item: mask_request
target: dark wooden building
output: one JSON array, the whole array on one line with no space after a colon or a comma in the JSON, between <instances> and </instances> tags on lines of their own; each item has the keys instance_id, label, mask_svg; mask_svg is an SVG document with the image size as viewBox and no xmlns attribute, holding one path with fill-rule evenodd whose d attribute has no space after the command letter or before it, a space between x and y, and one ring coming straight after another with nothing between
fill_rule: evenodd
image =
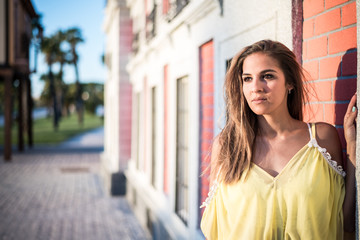
<instances>
[{"instance_id":1,"label":"dark wooden building","mask_svg":"<svg viewBox=\"0 0 360 240\"><path fill-rule=\"evenodd\" d=\"M39 16L35 11L33 6L30 0L0 0L0 84L4 85L5 92L2 101L4 104L3 108L4 112L4 160L10 161L12 153L11 134L11 129L13 124L17 123L17 134L18 150L23 151L25 147L24 135L26 134L29 146L32 146L32 108L31 85L30 76L31 72L30 67L30 45L32 37L33 27L34 23ZM16 101L16 111L14 111L15 106Z\"/></svg>"}]
</instances>

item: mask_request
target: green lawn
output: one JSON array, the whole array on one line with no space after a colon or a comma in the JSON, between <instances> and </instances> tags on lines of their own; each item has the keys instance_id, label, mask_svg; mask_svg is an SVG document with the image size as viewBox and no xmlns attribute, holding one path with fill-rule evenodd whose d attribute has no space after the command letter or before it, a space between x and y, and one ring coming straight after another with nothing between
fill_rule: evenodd
<instances>
[{"instance_id":1,"label":"green lawn","mask_svg":"<svg viewBox=\"0 0 360 240\"><path fill-rule=\"evenodd\" d=\"M63 117L59 123L59 127L57 131L54 131L53 125L52 118L48 118L38 119L34 121L33 128L33 132L34 144L57 144L62 142L76 135L90 130L98 127L103 126L103 121L98 116L91 114L86 113L84 117L84 122L82 127L78 123L76 113L68 117ZM13 121L12 132L12 144L17 144L17 123ZM2 126L0 129L0 145L4 145L4 130ZM25 144L27 143L27 136L24 132Z\"/></svg>"}]
</instances>

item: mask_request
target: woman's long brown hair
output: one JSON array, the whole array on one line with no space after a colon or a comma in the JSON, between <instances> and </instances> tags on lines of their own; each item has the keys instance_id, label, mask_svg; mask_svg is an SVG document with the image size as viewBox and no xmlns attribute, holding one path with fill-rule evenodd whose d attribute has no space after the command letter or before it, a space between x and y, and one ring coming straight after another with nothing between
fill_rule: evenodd
<instances>
[{"instance_id":1,"label":"woman's long brown hair","mask_svg":"<svg viewBox=\"0 0 360 240\"><path fill-rule=\"evenodd\" d=\"M301 65L297 61L294 53L281 43L270 40L263 40L246 47L232 59L230 67L227 73L224 85L226 109L226 123L218 138L220 150L215 162L212 162L211 175L216 176L220 168L221 170L217 179L226 183L231 183L240 179L242 175L250 169L254 143L259 130L257 116L249 107L243 93L243 88L242 73L244 60L250 55L257 52L263 53L275 59L284 73L286 84L293 87L292 93L288 95L287 102L287 107L292 118L299 120L303 120L303 108L304 98L303 81L304 77Z\"/></svg>"}]
</instances>

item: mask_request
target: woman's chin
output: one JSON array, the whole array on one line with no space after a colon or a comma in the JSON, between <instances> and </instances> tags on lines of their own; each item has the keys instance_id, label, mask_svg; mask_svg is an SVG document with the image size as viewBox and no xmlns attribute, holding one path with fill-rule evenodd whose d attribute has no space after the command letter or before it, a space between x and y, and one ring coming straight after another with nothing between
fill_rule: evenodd
<instances>
[{"instance_id":1,"label":"woman's chin","mask_svg":"<svg viewBox=\"0 0 360 240\"><path fill-rule=\"evenodd\" d=\"M264 115L269 113L267 109L263 109L255 108L254 109L250 109L257 115Z\"/></svg>"}]
</instances>

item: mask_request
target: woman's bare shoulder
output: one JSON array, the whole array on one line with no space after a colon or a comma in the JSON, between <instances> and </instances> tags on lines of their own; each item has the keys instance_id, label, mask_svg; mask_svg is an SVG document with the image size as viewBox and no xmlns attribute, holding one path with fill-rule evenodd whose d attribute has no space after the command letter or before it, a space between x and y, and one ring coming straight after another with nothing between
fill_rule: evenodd
<instances>
[{"instance_id":1,"label":"woman's bare shoulder","mask_svg":"<svg viewBox=\"0 0 360 240\"><path fill-rule=\"evenodd\" d=\"M220 134L216 136L213 141L211 151L211 163L210 161L211 168L211 183L214 180L219 170L219 165L218 163L221 146L220 139Z\"/></svg>"},{"instance_id":2,"label":"woman's bare shoulder","mask_svg":"<svg viewBox=\"0 0 360 240\"><path fill-rule=\"evenodd\" d=\"M328 123L322 122L317 122L316 125L316 139L318 143L319 146L326 149L330 154L332 156L332 160L335 160L338 164L343 165L342 158L342 149L340 140L336 128L332 125Z\"/></svg>"},{"instance_id":3,"label":"woman's bare shoulder","mask_svg":"<svg viewBox=\"0 0 360 240\"><path fill-rule=\"evenodd\" d=\"M218 134L214 139L212 145L212 150L214 150L220 148L220 134Z\"/></svg>"},{"instance_id":4,"label":"woman's bare shoulder","mask_svg":"<svg viewBox=\"0 0 360 240\"><path fill-rule=\"evenodd\" d=\"M216 165L216 160L217 162L220 151L221 147L220 138L220 134L216 136L213 141L211 151L211 164L212 166Z\"/></svg>"},{"instance_id":5,"label":"woman's bare shoulder","mask_svg":"<svg viewBox=\"0 0 360 240\"><path fill-rule=\"evenodd\" d=\"M336 141L334 140L339 140L338 138L338 134L336 128L332 125L328 123L322 122L317 122L316 124L315 122L316 128L316 137L319 144L323 143L327 145L334 145L330 147L338 146L336 144L341 142Z\"/></svg>"}]
</instances>

